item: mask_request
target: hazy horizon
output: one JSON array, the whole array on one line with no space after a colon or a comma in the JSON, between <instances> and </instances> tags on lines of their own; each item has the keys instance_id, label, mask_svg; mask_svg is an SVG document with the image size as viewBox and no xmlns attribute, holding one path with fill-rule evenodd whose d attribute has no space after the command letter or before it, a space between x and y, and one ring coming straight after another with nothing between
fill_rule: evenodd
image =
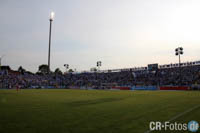
<instances>
[{"instance_id":1,"label":"hazy horizon","mask_svg":"<svg viewBox=\"0 0 200 133\"><path fill-rule=\"evenodd\" d=\"M165 64L178 62L178 58L175 54L174 50L181 45L184 49L184 54L181 58L183 62L199 60L200 52L200 19L199 15L200 9L200 1L196 0L144 0L83 0L64 0L54 1L45 0L41 1L37 0L31 1L21 0L17 1L7 0L0 0L0 47L0 56L5 55L2 61L2 65L8 65L13 69L17 70L20 65L27 70L34 72L38 71L38 66L42 64L47 64L48 52L49 22L49 16L51 11L55 11L55 19L52 26L51 62L51 70L54 71L57 67L64 71L64 64L69 64L70 68L78 70L76 71L87 70L96 66L96 61L102 61L102 65L101 69L130 68L130 67L145 66L152 63Z\"/></svg>"}]
</instances>

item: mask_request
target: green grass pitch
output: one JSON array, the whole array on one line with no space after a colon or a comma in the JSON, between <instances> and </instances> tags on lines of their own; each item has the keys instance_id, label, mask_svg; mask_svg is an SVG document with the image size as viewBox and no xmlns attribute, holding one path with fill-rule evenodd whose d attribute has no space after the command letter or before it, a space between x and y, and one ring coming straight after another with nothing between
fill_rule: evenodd
<instances>
[{"instance_id":1,"label":"green grass pitch","mask_svg":"<svg viewBox=\"0 0 200 133\"><path fill-rule=\"evenodd\" d=\"M0 90L0 133L141 133L149 130L149 121L166 121L183 112L200 104L200 92L196 91L121 91L87 90L63 90L65 89L37 90L32 89L30 90L21 90L17 92L16 90ZM174 120L178 122L188 122L192 120L200 121L200 108L198 108Z\"/></svg>"}]
</instances>

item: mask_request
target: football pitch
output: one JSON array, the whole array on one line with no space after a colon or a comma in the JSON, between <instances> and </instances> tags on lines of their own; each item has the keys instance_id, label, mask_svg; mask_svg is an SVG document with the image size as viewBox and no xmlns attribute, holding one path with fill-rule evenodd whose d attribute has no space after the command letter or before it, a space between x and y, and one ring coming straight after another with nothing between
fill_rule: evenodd
<instances>
[{"instance_id":1,"label":"football pitch","mask_svg":"<svg viewBox=\"0 0 200 133\"><path fill-rule=\"evenodd\" d=\"M51 89L31 89L29 90L21 90L17 92L16 90L0 90L0 133L143 133L149 130L149 121L160 121L162 122L170 120L173 122L187 123L192 120L200 121L200 107L196 107L200 104L200 92L196 91L120 91L98 90L85 90ZM197 108L190 110L195 107Z\"/></svg>"}]
</instances>

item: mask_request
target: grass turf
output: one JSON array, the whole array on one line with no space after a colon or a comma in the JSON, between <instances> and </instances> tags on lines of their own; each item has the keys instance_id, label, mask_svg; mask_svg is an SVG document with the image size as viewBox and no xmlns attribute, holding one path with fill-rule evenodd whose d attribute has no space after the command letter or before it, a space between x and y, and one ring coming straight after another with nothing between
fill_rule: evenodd
<instances>
[{"instance_id":1,"label":"grass turf","mask_svg":"<svg viewBox=\"0 0 200 133\"><path fill-rule=\"evenodd\" d=\"M191 108L200 104L200 92L196 91L114 91L92 90L63 90L59 89L45 90L33 90L21 90L17 92L14 90L0 90L0 133L53 133L138 133L147 131L149 126L149 121L166 121L179 114ZM181 122L189 122L191 119L200 122L200 108L199 108L178 118L174 121Z\"/></svg>"}]
</instances>

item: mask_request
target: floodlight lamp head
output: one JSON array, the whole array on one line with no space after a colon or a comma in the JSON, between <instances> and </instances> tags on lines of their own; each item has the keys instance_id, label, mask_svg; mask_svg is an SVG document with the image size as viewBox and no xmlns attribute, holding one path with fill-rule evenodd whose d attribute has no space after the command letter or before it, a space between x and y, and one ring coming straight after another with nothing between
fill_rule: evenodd
<instances>
[{"instance_id":1,"label":"floodlight lamp head","mask_svg":"<svg viewBox=\"0 0 200 133\"><path fill-rule=\"evenodd\" d=\"M50 14L50 21L53 21L55 16L55 14L56 13L52 12Z\"/></svg>"}]
</instances>

